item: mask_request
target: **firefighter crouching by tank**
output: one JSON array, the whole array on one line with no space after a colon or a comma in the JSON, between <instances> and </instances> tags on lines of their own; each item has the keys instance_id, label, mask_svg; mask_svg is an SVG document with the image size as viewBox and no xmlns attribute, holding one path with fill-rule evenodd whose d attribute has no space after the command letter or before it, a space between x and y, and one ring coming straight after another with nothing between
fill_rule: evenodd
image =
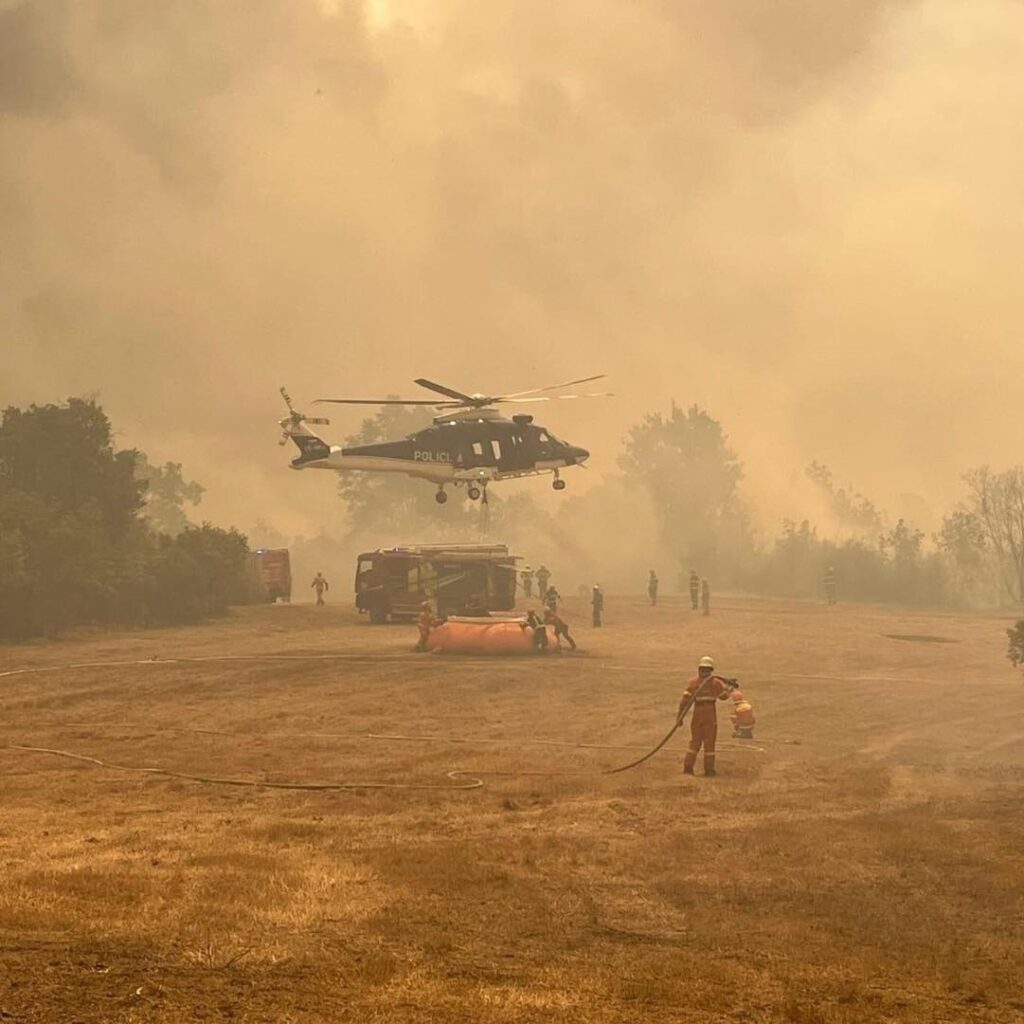
<instances>
[{"instance_id":1,"label":"firefighter crouching by tank","mask_svg":"<svg viewBox=\"0 0 1024 1024\"><path fill-rule=\"evenodd\" d=\"M555 610L548 608L545 612L543 621L545 625L549 625L553 628L555 639L559 647L561 646L561 639L564 637L572 650L576 650L576 645L575 641L570 634L568 624L559 616Z\"/></svg>"},{"instance_id":2,"label":"firefighter crouching by tank","mask_svg":"<svg viewBox=\"0 0 1024 1024\"><path fill-rule=\"evenodd\" d=\"M753 740L755 721L752 706L742 693L737 680L732 679L726 681L730 691L729 696L732 703L731 717L733 726L733 736L738 739Z\"/></svg>"},{"instance_id":3,"label":"firefighter crouching by tank","mask_svg":"<svg viewBox=\"0 0 1024 1024\"><path fill-rule=\"evenodd\" d=\"M428 601L424 601L421 605L421 609L417 620L417 624L419 632L419 640L415 649L418 652L426 652L430 633L434 627L440 624L440 620L435 617Z\"/></svg>"},{"instance_id":4,"label":"firefighter crouching by tank","mask_svg":"<svg viewBox=\"0 0 1024 1024\"><path fill-rule=\"evenodd\" d=\"M714 674L714 663L710 656L701 657L698 667L698 675L690 680L680 702L678 714L679 720L692 705L690 745L684 759L684 773L692 776L697 757L702 747L704 756L703 764L705 776L712 777L716 775L717 701L727 699L730 693L728 681Z\"/></svg>"}]
</instances>

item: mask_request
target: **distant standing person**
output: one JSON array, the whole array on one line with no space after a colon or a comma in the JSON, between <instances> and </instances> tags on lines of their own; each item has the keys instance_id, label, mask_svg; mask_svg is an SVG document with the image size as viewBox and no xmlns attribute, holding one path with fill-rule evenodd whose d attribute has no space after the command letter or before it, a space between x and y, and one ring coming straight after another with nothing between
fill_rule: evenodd
<instances>
[{"instance_id":1,"label":"distant standing person","mask_svg":"<svg viewBox=\"0 0 1024 1024\"><path fill-rule=\"evenodd\" d=\"M538 590L538 595L542 600L547 592L551 576L550 572L542 562L536 573L536 579Z\"/></svg>"},{"instance_id":2,"label":"distant standing person","mask_svg":"<svg viewBox=\"0 0 1024 1024\"><path fill-rule=\"evenodd\" d=\"M828 566L823 577L823 585L827 603L834 606L837 602L837 580L835 570L833 566Z\"/></svg>"},{"instance_id":3,"label":"distant standing person","mask_svg":"<svg viewBox=\"0 0 1024 1024\"><path fill-rule=\"evenodd\" d=\"M553 584L546 589L544 596L544 603L546 607L553 612L556 612L560 594Z\"/></svg>"},{"instance_id":4,"label":"distant standing person","mask_svg":"<svg viewBox=\"0 0 1024 1024\"><path fill-rule=\"evenodd\" d=\"M604 596L599 584L594 584L592 591L592 596L591 601L593 613L593 618L592 623L594 627L601 627L604 602Z\"/></svg>"},{"instance_id":5,"label":"distant standing person","mask_svg":"<svg viewBox=\"0 0 1024 1024\"><path fill-rule=\"evenodd\" d=\"M328 582L321 572L318 571L311 584L311 588L315 589L316 595L316 605L321 606L325 604L323 594L329 590L329 586Z\"/></svg>"},{"instance_id":6,"label":"distant standing person","mask_svg":"<svg viewBox=\"0 0 1024 1024\"><path fill-rule=\"evenodd\" d=\"M532 588L534 575L533 571L528 565L520 573L520 579L525 598L532 599Z\"/></svg>"},{"instance_id":7,"label":"distant standing person","mask_svg":"<svg viewBox=\"0 0 1024 1024\"><path fill-rule=\"evenodd\" d=\"M648 592L649 598L652 606L656 606L657 600L659 581L654 569L649 570Z\"/></svg>"},{"instance_id":8,"label":"distant standing person","mask_svg":"<svg viewBox=\"0 0 1024 1024\"><path fill-rule=\"evenodd\" d=\"M701 603L704 617L710 615L710 605L711 595L709 582L706 578L702 578L700 582L700 589Z\"/></svg>"},{"instance_id":9,"label":"distant standing person","mask_svg":"<svg viewBox=\"0 0 1024 1024\"><path fill-rule=\"evenodd\" d=\"M689 576L689 589L691 600L692 610L698 610L701 584L700 578L695 571L691 569Z\"/></svg>"}]
</instances>

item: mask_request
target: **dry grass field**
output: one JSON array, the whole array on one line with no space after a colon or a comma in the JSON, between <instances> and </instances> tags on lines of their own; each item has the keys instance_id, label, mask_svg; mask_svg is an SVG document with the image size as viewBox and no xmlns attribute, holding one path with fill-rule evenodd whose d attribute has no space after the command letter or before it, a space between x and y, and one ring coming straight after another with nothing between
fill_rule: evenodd
<instances>
[{"instance_id":1,"label":"dry grass field","mask_svg":"<svg viewBox=\"0 0 1024 1024\"><path fill-rule=\"evenodd\" d=\"M369 627L347 608L277 607L239 611L223 622L189 629L98 635L0 650L0 678L0 1022L92 1022L579 1021L1021 1021L1024 1017L1024 684L1004 658L1006 619L721 598L710 620L693 616L677 597L650 611L641 600L609 598L606 628L591 630L581 602L565 602L582 648L577 655L500 662L415 655L413 627ZM682 735L640 769L609 777L599 770L629 761L664 735L691 667L706 652L742 681L759 719L756 747L723 740L717 779L681 775ZM309 791L215 785L122 771L9 748L14 744L62 749L115 763L262 781L375 781L442 788Z\"/></svg>"}]
</instances>

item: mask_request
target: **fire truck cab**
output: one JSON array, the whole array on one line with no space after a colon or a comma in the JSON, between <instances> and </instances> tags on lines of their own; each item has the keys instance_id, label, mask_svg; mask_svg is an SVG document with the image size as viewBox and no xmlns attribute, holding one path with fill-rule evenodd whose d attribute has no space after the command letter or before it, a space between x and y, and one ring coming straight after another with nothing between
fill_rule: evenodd
<instances>
[{"instance_id":1,"label":"fire truck cab","mask_svg":"<svg viewBox=\"0 0 1024 1024\"><path fill-rule=\"evenodd\" d=\"M506 545L437 544L403 546L376 550L359 555L355 580L356 606L360 613L368 613L371 623L380 624L391 620L415 618L424 600L430 600L441 617L463 613L471 599L490 611L505 611L514 608L516 584L516 556L510 555Z\"/></svg>"}]
</instances>

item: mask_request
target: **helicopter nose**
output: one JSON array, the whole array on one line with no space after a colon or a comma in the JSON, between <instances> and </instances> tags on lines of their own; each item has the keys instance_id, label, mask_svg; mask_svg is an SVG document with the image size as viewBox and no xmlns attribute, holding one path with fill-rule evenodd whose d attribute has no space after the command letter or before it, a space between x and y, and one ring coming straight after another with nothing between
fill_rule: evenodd
<instances>
[{"instance_id":1,"label":"helicopter nose","mask_svg":"<svg viewBox=\"0 0 1024 1024\"><path fill-rule=\"evenodd\" d=\"M573 464L582 465L590 456L589 451L580 447L573 446L569 446L569 453L568 464Z\"/></svg>"}]
</instances>

